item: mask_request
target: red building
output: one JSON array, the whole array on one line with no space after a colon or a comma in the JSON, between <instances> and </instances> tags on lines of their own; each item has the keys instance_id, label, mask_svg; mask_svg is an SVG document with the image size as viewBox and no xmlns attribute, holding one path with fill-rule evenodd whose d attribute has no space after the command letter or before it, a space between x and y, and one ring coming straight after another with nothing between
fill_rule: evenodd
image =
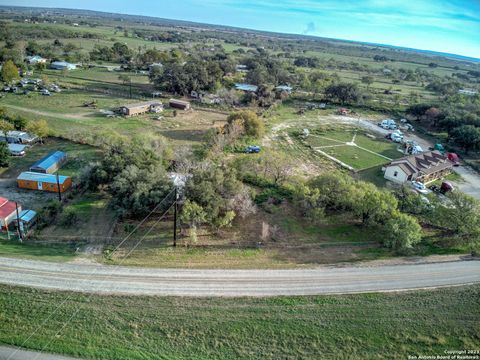
<instances>
[{"instance_id":1,"label":"red building","mask_svg":"<svg viewBox=\"0 0 480 360\"><path fill-rule=\"evenodd\" d=\"M7 226L11 224L16 218L16 203L2 197L0 197L0 227L1 229L6 230ZM19 204L18 209L19 213L21 211L21 207Z\"/></svg>"}]
</instances>

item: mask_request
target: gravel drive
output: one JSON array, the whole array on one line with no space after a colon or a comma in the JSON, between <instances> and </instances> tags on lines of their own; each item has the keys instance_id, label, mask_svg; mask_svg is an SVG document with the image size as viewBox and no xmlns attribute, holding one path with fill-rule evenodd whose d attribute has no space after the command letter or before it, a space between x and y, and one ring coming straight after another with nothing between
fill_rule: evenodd
<instances>
[{"instance_id":1,"label":"gravel drive","mask_svg":"<svg viewBox=\"0 0 480 360\"><path fill-rule=\"evenodd\" d=\"M392 291L456 285L480 282L480 260L419 264L389 265L370 267L360 267L324 268L289 270L197 270L175 269L155 269L82 264L53 263L27 260L0 258L0 283L60 290L67 290L105 294L149 295L176 296L267 296L333 294Z\"/></svg>"}]
</instances>

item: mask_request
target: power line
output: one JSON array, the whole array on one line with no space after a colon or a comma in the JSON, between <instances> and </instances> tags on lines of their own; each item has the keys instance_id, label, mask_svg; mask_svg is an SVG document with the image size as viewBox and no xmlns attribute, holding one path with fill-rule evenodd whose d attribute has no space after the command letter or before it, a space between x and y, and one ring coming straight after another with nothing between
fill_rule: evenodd
<instances>
[{"instance_id":1,"label":"power line","mask_svg":"<svg viewBox=\"0 0 480 360\"><path fill-rule=\"evenodd\" d=\"M159 202L149 214L145 216L135 228L116 246L112 252L113 253L119 249L133 234L133 233L137 231L139 227L143 225L146 221L164 202L167 198L175 192L175 187ZM30 338L37 333L54 314L69 300L70 300L73 294L66 297L45 319L22 343L19 347L23 347ZM96 268L82 281L86 282L92 276L96 273L97 269ZM10 354L7 360L9 360L17 353L18 349ZM169 209L172 207L170 205Z\"/></svg>"},{"instance_id":2,"label":"power line","mask_svg":"<svg viewBox=\"0 0 480 360\"><path fill-rule=\"evenodd\" d=\"M176 203L176 199L170 206L160 217L149 229L125 256L120 262L117 266L120 266L123 262L129 256L150 233L158 224L165 216ZM80 310L79 306L68 319L64 323L62 326L55 334L47 344L45 344L41 350L42 353L45 350L47 346L51 344L56 338L74 318ZM106 279L102 281L105 282L109 279L114 276L114 271L119 268L117 267L110 275L106 277ZM87 298L88 301L96 292L92 292ZM33 360L37 359L40 354L41 353L37 353L37 354Z\"/></svg>"}]
</instances>

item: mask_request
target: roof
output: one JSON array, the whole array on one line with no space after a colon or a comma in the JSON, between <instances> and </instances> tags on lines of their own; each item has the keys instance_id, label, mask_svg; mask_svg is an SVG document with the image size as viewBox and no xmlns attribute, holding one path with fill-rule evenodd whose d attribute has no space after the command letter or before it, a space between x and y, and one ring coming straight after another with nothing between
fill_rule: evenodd
<instances>
[{"instance_id":1,"label":"roof","mask_svg":"<svg viewBox=\"0 0 480 360\"><path fill-rule=\"evenodd\" d=\"M55 61L51 63L51 65L62 66L75 66L77 65L73 64L63 61Z\"/></svg>"},{"instance_id":2,"label":"roof","mask_svg":"<svg viewBox=\"0 0 480 360\"><path fill-rule=\"evenodd\" d=\"M187 101L180 100L176 99L170 99L169 101L170 103L174 103L184 105L189 105L191 104Z\"/></svg>"},{"instance_id":3,"label":"roof","mask_svg":"<svg viewBox=\"0 0 480 360\"><path fill-rule=\"evenodd\" d=\"M155 101L152 101L148 102L142 102L130 104L124 105L121 107L131 109L148 106L161 106L162 104L161 102Z\"/></svg>"},{"instance_id":4,"label":"roof","mask_svg":"<svg viewBox=\"0 0 480 360\"><path fill-rule=\"evenodd\" d=\"M11 215L12 213L16 211L16 203L0 197L0 218L4 219Z\"/></svg>"},{"instance_id":5,"label":"roof","mask_svg":"<svg viewBox=\"0 0 480 360\"><path fill-rule=\"evenodd\" d=\"M18 144L13 144L9 143L8 145L9 151L13 152L17 152L24 151L24 150L26 147L26 145Z\"/></svg>"},{"instance_id":6,"label":"roof","mask_svg":"<svg viewBox=\"0 0 480 360\"><path fill-rule=\"evenodd\" d=\"M258 86L250 84L239 83L235 83L235 87L238 91L239 90L250 92L256 92L258 88Z\"/></svg>"},{"instance_id":7,"label":"roof","mask_svg":"<svg viewBox=\"0 0 480 360\"><path fill-rule=\"evenodd\" d=\"M275 89L279 90L288 91L292 91L292 87L285 85L279 85L281 86L276 86Z\"/></svg>"},{"instance_id":8,"label":"roof","mask_svg":"<svg viewBox=\"0 0 480 360\"><path fill-rule=\"evenodd\" d=\"M14 130L15 131L8 131L7 133L7 137L14 137L23 139L27 139L32 140L36 138L36 136L26 132L22 131L18 131Z\"/></svg>"},{"instance_id":9,"label":"roof","mask_svg":"<svg viewBox=\"0 0 480 360\"><path fill-rule=\"evenodd\" d=\"M22 210L19 215L21 221L28 222L32 221L35 218L37 214L34 210Z\"/></svg>"},{"instance_id":10,"label":"roof","mask_svg":"<svg viewBox=\"0 0 480 360\"><path fill-rule=\"evenodd\" d=\"M389 166L398 166L408 175L412 175L418 173L430 174L444 169L450 168L454 165L448 158L437 151L430 151L420 154L407 156L396 160L392 161Z\"/></svg>"},{"instance_id":11,"label":"roof","mask_svg":"<svg viewBox=\"0 0 480 360\"><path fill-rule=\"evenodd\" d=\"M62 160L66 157L66 153L65 153L61 151L56 151L47 155L32 165L31 168L35 168L35 167L44 169L48 169L49 168L56 163L60 162Z\"/></svg>"},{"instance_id":12,"label":"roof","mask_svg":"<svg viewBox=\"0 0 480 360\"><path fill-rule=\"evenodd\" d=\"M22 172L17 178L17 180L31 181L35 181L45 183L52 183L56 184L57 182L57 176L54 174L47 174L32 172ZM63 184L66 180L70 178L69 176L65 176L59 175L58 178L60 184Z\"/></svg>"}]
</instances>

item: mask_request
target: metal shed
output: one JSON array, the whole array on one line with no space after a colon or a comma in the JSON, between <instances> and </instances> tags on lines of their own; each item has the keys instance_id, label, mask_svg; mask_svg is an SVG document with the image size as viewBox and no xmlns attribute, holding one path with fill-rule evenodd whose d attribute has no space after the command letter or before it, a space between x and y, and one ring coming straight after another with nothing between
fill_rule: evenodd
<instances>
[{"instance_id":1,"label":"metal shed","mask_svg":"<svg viewBox=\"0 0 480 360\"><path fill-rule=\"evenodd\" d=\"M67 154L61 151L56 151L49 154L41 159L35 163L30 167L30 171L33 172L48 174L51 174L55 172L66 162L67 158Z\"/></svg>"}]
</instances>

